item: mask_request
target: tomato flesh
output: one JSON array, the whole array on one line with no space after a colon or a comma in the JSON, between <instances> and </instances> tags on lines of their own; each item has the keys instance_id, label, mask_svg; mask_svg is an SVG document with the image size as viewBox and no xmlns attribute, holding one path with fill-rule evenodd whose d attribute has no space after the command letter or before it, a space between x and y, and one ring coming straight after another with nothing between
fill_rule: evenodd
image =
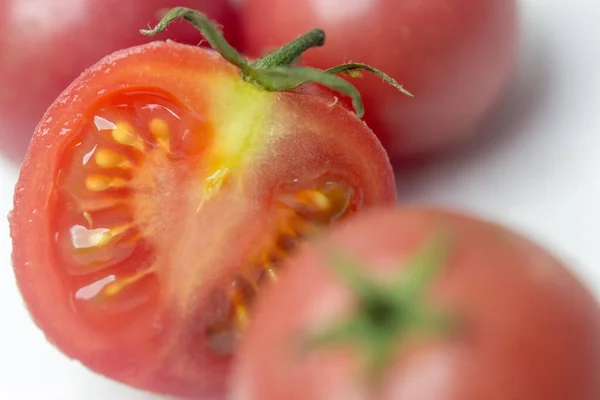
<instances>
[{"instance_id":1,"label":"tomato flesh","mask_svg":"<svg viewBox=\"0 0 600 400\"><path fill-rule=\"evenodd\" d=\"M395 202L393 175L385 152L371 131L343 106L333 104L330 98L298 92L268 93L242 80L237 71L211 51L172 43L158 42L124 51L108 57L82 75L52 106L37 129L17 184L11 226L14 248L13 260L17 280L33 319L62 351L104 375L147 390L186 396L223 396L233 349L251 316L251 307L263 284L276 280L282 263L311 234L370 206Z\"/></svg>"}]
</instances>

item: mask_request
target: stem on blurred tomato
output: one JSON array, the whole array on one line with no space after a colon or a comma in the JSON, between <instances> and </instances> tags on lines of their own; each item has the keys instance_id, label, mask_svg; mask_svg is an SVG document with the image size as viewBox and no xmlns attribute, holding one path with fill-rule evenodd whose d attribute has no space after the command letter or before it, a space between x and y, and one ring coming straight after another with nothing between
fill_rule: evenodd
<instances>
[{"instance_id":1,"label":"stem on blurred tomato","mask_svg":"<svg viewBox=\"0 0 600 400\"><path fill-rule=\"evenodd\" d=\"M362 353L365 363L367 377L374 385L383 376L390 363L409 342L409 339L423 335L446 335L456 328L457 319L454 313L434 306L428 299L427 290L444 265L449 246L447 234L441 234L436 236L409 260L407 267L398 269L398 275L382 282L376 282L368 272L371 268L350 255L330 245L322 248L327 260L327 265L334 273L351 291L356 300L354 311L338 321L332 321L331 325L317 332L308 333L304 348L307 351L344 345L350 345L359 349Z\"/></svg>"}]
</instances>

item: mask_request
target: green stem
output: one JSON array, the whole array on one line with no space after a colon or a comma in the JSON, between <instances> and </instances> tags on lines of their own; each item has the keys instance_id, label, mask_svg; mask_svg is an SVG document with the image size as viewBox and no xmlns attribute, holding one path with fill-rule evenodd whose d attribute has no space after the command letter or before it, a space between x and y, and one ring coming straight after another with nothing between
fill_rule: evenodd
<instances>
[{"instance_id":1,"label":"green stem","mask_svg":"<svg viewBox=\"0 0 600 400\"><path fill-rule=\"evenodd\" d=\"M415 97L394 79L380 70L363 63L348 63L326 69L324 72L334 75L340 74L345 74L354 77L356 76L351 73L362 70L365 70L374 74L384 81L392 86L404 94L410 97Z\"/></svg>"},{"instance_id":2,"label":"green stem","mask_svg":"<svg viewBox=\"0 0 600 400\"><path fill-rule=\"evenodd\" d=\"M398 288L396 292L397 300L402 301L410 302L424 297L428 282L438 275L448 255L451 241L450 236L447 231L441 229L415 254L407 264L413 267L406 271L401 269L398 276L392 281L394 286Z\"/></svg>"},{"instance_id":3,"label":"green stem","mask_svg":"<svg viewBox=\"0 0 600 400\"><path fill-rule=\"evenodd\" d=\"M320 252L326 260L328 266L335 274L338 279L343 280L346 285L361 299L369 299L375 296L378 291L377 285L369 279L368 270L368 266L363 264L361 261L341 250L329 243L329 244L320 248Z\"/></svg>"},{"instance_id":4,"label":"green stem","mask_svg":"<svg viewBox=\"0 0 600 400\"><path fill-rule=\"evenodd\" d=\"M217 29L216 24L212 23L208 17L198 11L183 7L177 7L170 10L152 30L139 30L143 35L151 37L157 35L163 31L175 20L179 18L185 19L189 22L201 33L211 46L214 49L224 58L229 62L237 67L245 74L250 68L248 61L235 49L226 41L221 32Z\"/></svg>"},{"instance_id":5,"label":"green stem","mask_svg":"<svg viewBox=\"0 0 600 400\"><path fill-rule=\"evenodd\" d=\"M245 78L266 90L276 92L287 91L298 87L307 83L317 83L329 87L335 91L343 93L352 98L353 107L358 118L362 118L364 114L364 107L361 94L356 87L343 78L333 75L328 74L320 70L308 67L277 66L268 68L254 68L249 71Z\"/></svg>"},{"instance_id":6,"label":"green stem","mask_svg":"<svg viewBox=\"0 0 600 400\"><path fill-rule=\"evenodd\" d=\"M448 235L444 232L434 236L433 240L425 245L408 263L407 267L399 269L399 276L382 282L375 281L369 274L370 267L331 245L321 249L328 261L326 265L331 268L335 275L346 284L356 298L356 302L350 315L339 321L332 321L330 326L308 336L307 344L308 350L343 345L353 345L363 352L367 376L376 382L385 371L397 350L403 348L409 338L420 335L447 335L453 333L458 327L458 315L451 311L432 306L427 296L427 289L438 275L445 262L448 251Z\"/></svg>"},{"instance_id":7,"label":"green stem","mask_svg":"<svg viewBox=\"0 0 600 400\"><path fill-rule=\"evenodd\" d=\"M323 46L325 42L325 32L320 29L313 29L295 40L270 53L253 63L254 68L266 68L276 66L283 66L292 64L308 49L315 47Z\"/></svg>"},{"instance_id":8,"label":"green stem","mask_svg":"<svg viewBox=\"0 0 600 400\"><path fill-rule=\"evenodd\" d=\"M346 80L336 75L340 73L348 73L362 69L373 73L405 94L412 96L393 79L381 71L367 65L358 63L346 64L323 71L315 68L292 66L305 50L323 45L325 41L325 33L319 29L314 29L253 63L246 59L226 41L216 24L210 21L207 16L195 10L183 7L177 7L170 10L153 29L139 31L146 36L155 36L164 30L175 20L181 18L191 23L205 38L211 46L215 50L226 60L240 70L243 79L265 90L275 92L291 90L307 83L318 83L351 97L356 116L361 119L364 114L364 108L361 95L357 88Z\"/></svg>"}]
</instances>

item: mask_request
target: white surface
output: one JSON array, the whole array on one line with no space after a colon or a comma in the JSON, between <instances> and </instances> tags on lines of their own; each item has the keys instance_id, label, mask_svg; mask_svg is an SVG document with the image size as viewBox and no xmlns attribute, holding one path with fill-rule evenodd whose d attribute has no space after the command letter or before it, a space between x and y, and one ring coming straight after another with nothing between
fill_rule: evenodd
<instances>
[{"instance_id":1,"label":"white surface","mask_svg":"<svg viewBox=\"0 0 600 400\"><path fill-rule=\"evenodd\" d=\"M490 134L475 146L422 171L398 175L402 200L425 201L467 210L505 223L530 235L572 263L576 273L600 295L600 125L600 2L596 0L573 0L567 3L557 0L522 0L524 48L521 73L508 99L485 128ZM16 400L113 399L133 400L157 398L127 388L99 377L68 360L50 346L29 319L16 288L9 260L10 244L7 221L3 217L0 226L0 255L4 266L0 271L0 303L2 307L2 328L0 332L0 399ZM12 195L17 169L0 158L0 214L6 215L11 207Z\"/></svg>"}]
</instances>

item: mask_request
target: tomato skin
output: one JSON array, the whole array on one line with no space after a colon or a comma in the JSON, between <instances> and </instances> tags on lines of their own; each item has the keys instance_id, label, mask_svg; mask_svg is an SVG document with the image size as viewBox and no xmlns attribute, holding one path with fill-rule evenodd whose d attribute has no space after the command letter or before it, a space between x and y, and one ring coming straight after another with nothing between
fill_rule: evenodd
<instances>
[{"instance_id":1,"label":"tomato skin","mask_svg":"<svg viewBox=\"0 0 600 400\"><path fill-rule=\"evenodd\" d=\"M384 150L370 130L348 110L332 103L330 98L293 92L265 93L241 81L237 70L228 64L213 51L171 42L155 42L121 51L105 58L74 81L51 106L37 128L22 166L15 192L14 209L10 217L11 235L13 239L13 264L18 284L32 318L52 343L68 356L78 360L95 371L130 385L155 392L185 396L222 396L227 382L230 356L209 354L207 341L196 331L202 328L202 316L211 312L212 304L199 302L200 296L221 285L232 267L239 264L244 255L227 250L228 263L198 285L191 299L180 297L194 280L189 273L182 273L180 285L166 299L154 325L137 327L134 335L117 338L105 335L85 323L73 310L66 273L57 262L55 237L52 224L57 176L65 173L62 156L89 117L88 109L108 91L121 91L129 88L154 87L169 93L191 110L204 113L208 120L232 121L243 112L238 106L255 106L260 98L270 109L257 109L261 117L265 114L275 129L261 133L270 142L259 142L259 148L251 148L245 158L250 162L234 172L243 179L241 183L249 198L237 200L235 204L261 204L276 184L293 176L307 176L336 165L348 173L353 184L362 189L362 205L393 204L396 198L392 170ZM238 221L246 233L257 224L256 212L250 220ZM250 105L237 100L233 93L248 93ZM214 114L208 113L208 100L214 101ZM287 139L273 142L277 130ZM211 218L217 222L223 216L217 213ZM193 318L185 320L190 310L194 310ZM177 237L177 232L169 232L170 236Z\"/></svg>"},{"instance_id":2,"label":"tomato skin","mask_svg":"<svg viewBox=\"0 0 600 400\"><path fill-rule=\"evenodd\" d=\"M351 292L329 271L315 251L307 250L297 255L275 285L261 297L255 311L255 316L241 345L232 386L234 400L319 399L472 400L480 399L575 400L592 400L600 397L600 316L598 304L588 291L548 252L529 241L499 226L469 217L443 211L415 207L366 213L333 228L330 241L372 267L370 275L385 279L443 228L451 234L452 246L448 261L430 288L433 303L456 312L463 328L457 335L439 339L427 339L404 348L405 352L393 361L385 376L378 396L369 396L361 380L361 371L355 347L347 346L308 354L302 358L293 345L302 333L329 326L353 309Z\"/></svg>"},{"instance_id":3,"label":"tomato skin","mask_svg":"<svg viewBox=\"0 0 600 400\"><path fill-rule=\"evenodd\" d=\"M159 21L159 11L177 6L186 6L199 9L224 26L225 35L236 47L241 45L236 16L225 0L149 0L107 1L80 0L75 3L69 0L45 0L32 2L25 0L11 0L3 10L0 6L0 16L5 34L0 40L0 85L3 89L0 95L0 121L4 128L0 138L0 149L14 160L21 161L36 125L53 100L84 70L106 55L121 49L152 41L138 32ZM198 32L187 24L175 24L157 39L169 38L176 41L195 45L202 42Z\"/></svg>"},{"instance_id":4,"label":"tomato skin","mask_svg":"<svg viewBox=\"0 0 600 400\"><path fill-rule=\"evenodd\" d=\"M393 162L421 158L465 141L477 133L477 128L498 100L515 68L518 36L516 5L514 0L426 0L408 1L386 0L360 1L334 0L302 0L294 2L293 13L287 0L244 0L241 12L249 55L257 56L274 46L278 46L312 28L317 27L324 29L327 35L327 47L308 51L302 59L309 65L324 68L351 61L369 64L389 74L416 96L411 100L368 73L361 79L353 80L365 98L365 120L383 142Z\"/></svg>"},{"instance_id":5,"label":"tomato skin","mask_svg":"<svg viewBox=\"0 0 600 400\"><path fill-rule=\"evenodd\" d=\"M6 28L7 13L8 5L8 0L0 0L0 21L1 25L0 30L0 43L3 43L6 39L5 40Z\"/></svg>"}]
</instances>

